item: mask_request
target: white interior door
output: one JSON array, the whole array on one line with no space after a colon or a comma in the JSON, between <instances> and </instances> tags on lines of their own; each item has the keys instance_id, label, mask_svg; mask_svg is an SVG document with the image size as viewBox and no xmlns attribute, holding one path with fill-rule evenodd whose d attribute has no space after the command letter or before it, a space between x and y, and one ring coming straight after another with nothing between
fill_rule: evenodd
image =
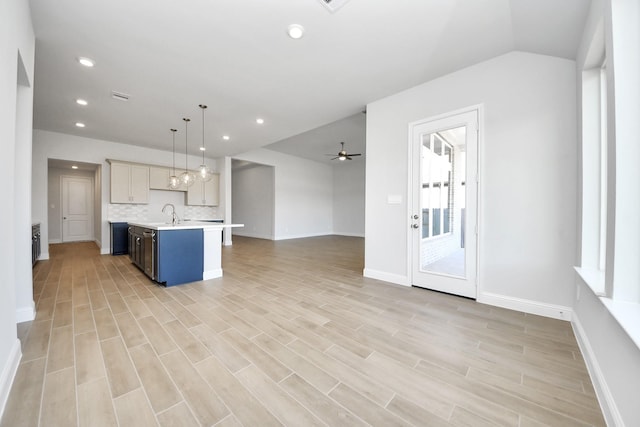
<instances>
[{"instance_id":1,"label":"white interior door","mask_svg":"<svg viewBox=\"0 0 640 427\"><path fill-rule=\"evenodd\" d=\"M93 240L93 187L91 179L80 177L71 177L61 176L62 198L62 241L67 242Z\"/></svg>"},{"instance_id":2,"label":"white interior door","mask_svg":"<svg viewBox=\"0 0 640 427\"><path fill-rule=\"evenodd\" d=\"M411 126L411 173L412 203L410 237L412 244L412 285L472 298L476 298L477 240L477 192L478 110L467 112L416 123Z\"/></svg>"}]
</instances>

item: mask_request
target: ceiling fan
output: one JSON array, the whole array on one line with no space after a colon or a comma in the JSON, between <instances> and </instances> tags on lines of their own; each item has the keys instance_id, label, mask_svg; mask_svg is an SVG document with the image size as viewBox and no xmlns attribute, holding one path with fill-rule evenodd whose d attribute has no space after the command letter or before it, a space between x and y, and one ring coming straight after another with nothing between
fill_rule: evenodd
<instances>
[{"instance_id":1,"label":"ceiling fan","mask_svg":"<svg viewBox=\"0 0 640 427\"><path fill-rule=\"evenodd\" d=\"M325 154L328 156L336 156L329 160L333 160L338 159L343 162L345 159L350 160L352 160L352 157L361 155L360 153L348 154L344 147L344 142L341 142L341 150L336 154L338 155L330 154Z\"/></svg>"}]
</instances>

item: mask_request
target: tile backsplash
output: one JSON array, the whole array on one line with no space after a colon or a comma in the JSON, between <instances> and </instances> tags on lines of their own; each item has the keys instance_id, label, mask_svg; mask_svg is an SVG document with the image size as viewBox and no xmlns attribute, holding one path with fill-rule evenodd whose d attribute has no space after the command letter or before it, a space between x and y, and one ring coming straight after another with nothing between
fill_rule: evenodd
<instances>
[{"instance_id":1,"label":"tile backsplash","mask_svg":"<svg viewBox=\"0 0 640 427\"><path fill-rule=\"evenodd\" d=\"M190 206L184 205L184 193L178 192L155 191L151 190L149 204L107 204L107 219L113 221L130 221L153 222L167 221L171 217L162 213L163 206L167 203L171 203L176 207L176 212L180 219L223 219L222 215L218 215L218 207Z\"/></svg>"}]
</instances>

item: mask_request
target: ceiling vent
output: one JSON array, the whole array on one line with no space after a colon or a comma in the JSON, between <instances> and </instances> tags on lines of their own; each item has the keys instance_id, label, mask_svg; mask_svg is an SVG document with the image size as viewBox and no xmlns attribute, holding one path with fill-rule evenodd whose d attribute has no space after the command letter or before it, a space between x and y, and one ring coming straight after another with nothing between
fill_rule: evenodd
<instances>
[{"instance_id":1,"label":"ceiling vent","mask_svg":"<svg viewBox=\"0 0 640 427\"><path fill-rule=\"evenodd\" d=\"M349 1L350 0L318 0L332 13L336 11Z\"/></svg>"},{"instance_id":2,"label":"ceiling vent","mask_svg":"<svg viewBox=\"0 0 640 427\"><path fill-rule=\"evenodd\" d=\"M130 97L130 95L114 91L112 91L111 96L114 99L122 101L129 101Z\"/></svg>"}]
</instances>

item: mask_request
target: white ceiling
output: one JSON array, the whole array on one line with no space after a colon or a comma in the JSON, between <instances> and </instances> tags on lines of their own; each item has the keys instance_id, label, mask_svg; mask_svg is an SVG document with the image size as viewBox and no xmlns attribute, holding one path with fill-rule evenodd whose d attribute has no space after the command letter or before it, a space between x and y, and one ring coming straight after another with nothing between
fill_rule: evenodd
<instances>
[{"instance_id":1,"label":"white ceiling","mask_svg":"<svg viewBox=\"0 0 640 427\"><path fill-rule=\"evenodd\" d=\"M207 156L232 155L286 139L270 148L306 157L339 151L339 142L344 140L349 152L364 152L363 136L351 137L348 123L364 119L361 113L367 103L514 49L574 59L591 0L352 0L332 14L317 0L107 0L30 0L37 41L34 118L35 128L149 147L171 150L170 127L178 128L178 141L184 142L183 117L190 117L189 139L190 151L196 155L202 140L201 102L209 106L206 112L206 136ZM302 39L294 40L285 35L288 24L302 24L307 31ZM93 69L81 67L75 59L84 55L97 61ZM110 99L111 90L132 95L129 102ZM295 138L300 134L337 121L338 130L323 129ZM313 145L310 140L325 144L310 155L303 147ZM90 104L84 108L75 104L75 98L85 98ZM87 124L82 130L73 126L77 120ZM264 117L264 125L255 124L256 117ZM232 136L228 142L221 139L223 133Z\"/></svg>"}]
</instances>

